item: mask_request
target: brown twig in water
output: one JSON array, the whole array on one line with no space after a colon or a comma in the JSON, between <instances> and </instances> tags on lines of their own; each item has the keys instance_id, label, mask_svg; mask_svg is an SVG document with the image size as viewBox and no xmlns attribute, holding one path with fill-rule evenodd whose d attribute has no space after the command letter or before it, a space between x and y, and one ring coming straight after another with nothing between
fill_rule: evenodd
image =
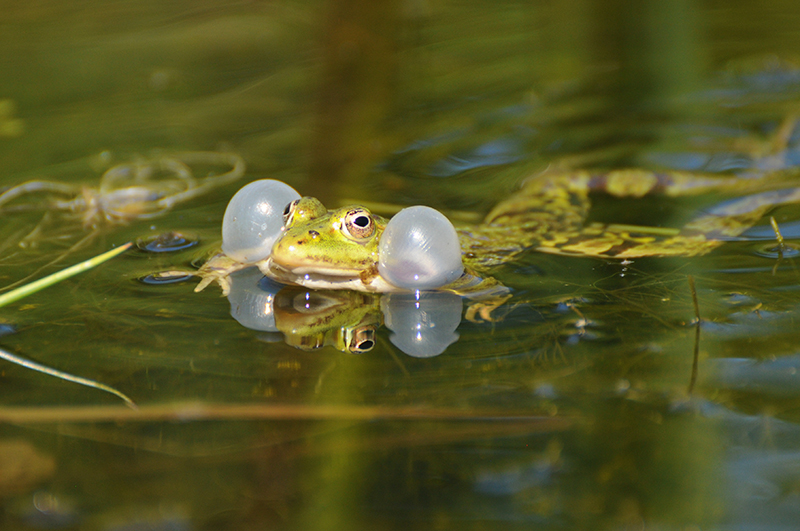
<instances>
[{"instance_id":1,"label":"brown twig in water","mask_svg":"<svg viewBox=\"0 0 800 531\"><path fill-rule=\"evenodd\" d=\"M785 248L785 242L778 225L776 220L775 220L774 216L770 216L770 223L774 231L779 247L779 252L782 253Z\"/></svg>"},{"instance_id":2,"label":"brown twig in water","mask_svg":"<svg viewBox=\"0 0 800 531\"><path fill-rule=\"evenodd\" d=\"M783 259L785 249L786 249L785 243L776 220L775 220L774 216L770 216L770 223L776 236L776 238L778 245L777 250L778 254L778 258L775 263L772 270L772 275L775 276L778 268Z\"/></svg>"},{"instance_id":3,"label":"brown twig in water","mask_svg":"<svg viewBox=\"0 0 800 531\"><path fill-rule=\"evenodd\" d=\"M245 404L211 403L197 401L147 405L141 406L136 410L121 406L39 407L0 407L0 422L20 424L35 424L68 422L79 423L131 421L140 422L167 421L252 420L357 420L365 421L394 420L490 421L495 422L529 422L540 426L543 431L562 430L573 427L575 419L539 415L517 414L495 410L466 411L458 408L426 408L411 406L392 407L388 406L282 404Z\"/></svg>"}]
</instances>

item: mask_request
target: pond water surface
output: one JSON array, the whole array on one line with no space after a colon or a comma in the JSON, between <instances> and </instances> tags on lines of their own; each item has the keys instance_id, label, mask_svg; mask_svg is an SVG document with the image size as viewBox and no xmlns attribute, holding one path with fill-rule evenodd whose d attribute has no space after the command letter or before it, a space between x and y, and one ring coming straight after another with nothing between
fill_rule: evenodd
<instances>
[{"instance_id":1,"label":"pond water surface","mask_svg":"<svg viewBox=\"0 0 800 531\"><path fill-rule=\"evenodd\" d=\"M640 258L632 262L528 253L492 271L513 293L488 321L470 318L469 301L454 297L428 301L441 313L407 314L415 302L346 292L322 293L287 288L271 296L252 269L235 278L254 289L222 298L216 285L194 294L195 279L166 284L141 281L156 271L187 270L218 246L226 201L247 181L280 179L331 207L358 202L387 215L409 204L439 208L458 224L474 223L529 176L553 168L680 170L797 183L800 106L800 6L785 0L751 1L359 1L193 2L188 1L3 2L0 29L0 191L35 178L97 188L103 172L114 165L187 150L236 153L248 167L240 179L184 201L162 215L113 226L54 206L55 194L31 193L0 211L0 286L43 276L129 241L175 231L200 244L168 252L134 251L0 310L0 348L65 372L107 384L133 399L138 410L107 393L2 361L0 370L0 522L2 529L182 530L255 529L794 529L800 521L800 334L796 326L800 276L794 243L800 236L800 207L786 204L771 212L787 244L781 249L768 219L704 257ZM731 195L711 194L697 197L595 198L590 221L677 227ZM334 348L356 328L366 334L361 354ZM191 164L197 179L225 172L226 165Z\"/></svg>"}]
</instances>

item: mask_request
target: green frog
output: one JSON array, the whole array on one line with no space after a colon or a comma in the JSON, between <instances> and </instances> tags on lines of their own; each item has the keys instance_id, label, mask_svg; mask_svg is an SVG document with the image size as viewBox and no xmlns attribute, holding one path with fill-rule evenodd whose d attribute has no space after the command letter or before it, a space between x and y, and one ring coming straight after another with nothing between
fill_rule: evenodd
<instances>
[{"instance_id":1,"label":"green frog","mask_svg":"<svg viewBox=\"0 0 800 531\"><path fill-rule=\"evenodd\" d=\"M702 255L743 232L775 206L800 201L800 188L773 189L779 185L764 180L700 175L684 172L655 173L642 170L619 170L609 172L571 171L544 173L528 179L517 192L494 207L480 224L456 229L464 273L439 288L480 297L501 295L504 288L488 274L494 266L508 262L527 249L556 254L626 260L644 257ZM344 289L380 293L404 290L388 279L381 267L381 241L389 221L358 205L328 210L316 198L304 197L291 201L284 213L284 225L268 256L255 263L265 275L280 282L316 289ZM720 192L740 197L712 207L680 229L592 223L585 223L590 207L590 194L601 192L612 196L638 198L646 195L685 196ZM203 279L196 291L215 280L227 291L226 278L230 272L249 266L220 254L203 266L198 273Z\"/></svg>"}]
</instances>

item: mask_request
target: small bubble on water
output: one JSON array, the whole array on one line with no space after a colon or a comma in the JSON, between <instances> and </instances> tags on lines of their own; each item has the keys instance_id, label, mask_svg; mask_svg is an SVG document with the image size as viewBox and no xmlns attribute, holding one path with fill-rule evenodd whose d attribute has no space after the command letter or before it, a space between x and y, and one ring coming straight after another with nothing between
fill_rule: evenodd
<instances>
[{"instance_id":1,"label":"small bubble on water","mask_svg":"<svg viewBox=\"0 0 800 531\"><path fill-rule=\"evenodd\" d=\"M196 246L200 241L197 237L188 235L175 231L170 231L155 236L136 239L136 244L139 249L143 251L155 253L172 252L179 251Z\"/></svg>"},{"instance_id":2,"label":"small bubble on water","mask_svg":"<svg viewBox=\"0 0 800 531\"><path fill-rule=\"evenodd\" d=\"M795 244L784 244L782 247L774 243L769 243L771 244L764 245L755 250L756 255L771 259L788 258L794 258L800 256L800 250Z\"/></svg>"},{"instance_id":3,"label":"small bubble on water","mask_svg":"<svg viewBox=\"0 0 800 531\"><path fill-rule=\"evenodd\" d=\"M185 282L193 278L195 276L191 273L176 271L167 271L163 272L158 272L149 274L138 279L141 283L149 285L161 285Z\"/></svg>"}]
</instances>

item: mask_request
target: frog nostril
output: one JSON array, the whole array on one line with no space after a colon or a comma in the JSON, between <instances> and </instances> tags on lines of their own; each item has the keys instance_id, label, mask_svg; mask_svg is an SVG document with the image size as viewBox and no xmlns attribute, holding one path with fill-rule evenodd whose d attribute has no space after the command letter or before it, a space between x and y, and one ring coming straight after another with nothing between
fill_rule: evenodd
<instances>
[{"instance_id":1,"label":"frog nostril","mask_svg":"<svg viewBox=\"0 0 800 531\"><path fill-rule=\"evenodd\" d=\"M318 232L314 230L310 230L309 229L308 234L313 238L319 237L319 232Z\"/></svg>"}]
</instances>

